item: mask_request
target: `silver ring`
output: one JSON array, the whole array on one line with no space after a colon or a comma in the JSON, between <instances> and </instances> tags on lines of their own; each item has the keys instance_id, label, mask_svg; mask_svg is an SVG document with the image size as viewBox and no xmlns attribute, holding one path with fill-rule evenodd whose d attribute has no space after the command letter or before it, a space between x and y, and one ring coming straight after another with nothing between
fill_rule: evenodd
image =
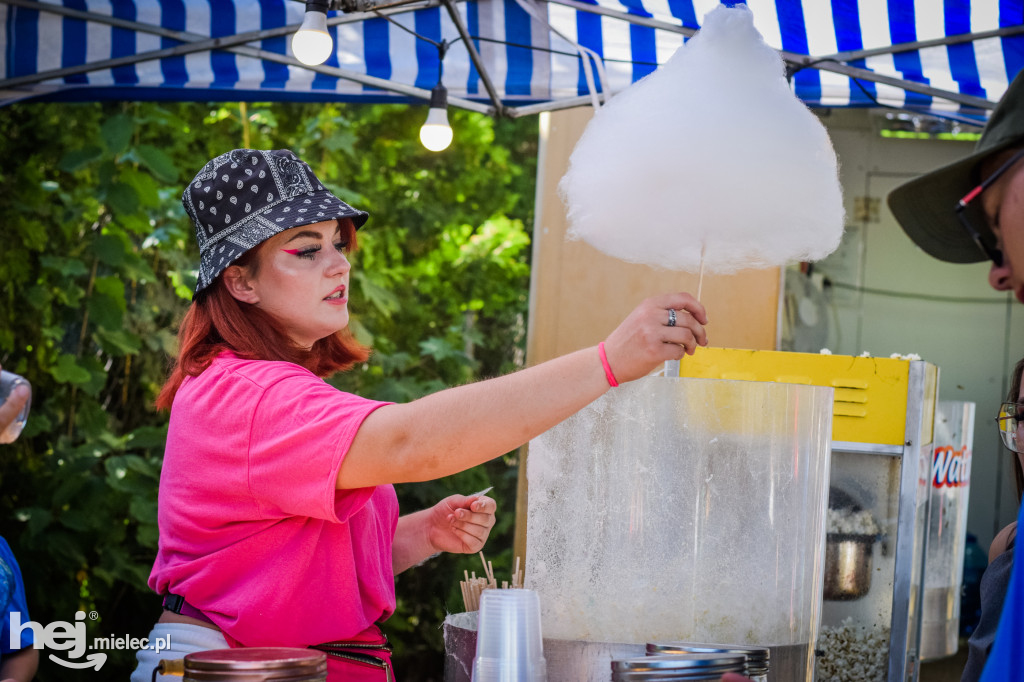
<instances>
[{"instance_id":1,"label":"silver ring","mask_svg":"<svg viewBox=\"0 0 1024 682\"><path fill-rule=\"evenodd\" d=\"M676 312L673 308L668 310L669 315L668 324L667 326L672 327L676 326Z\"/></svg>"}]
</instances>

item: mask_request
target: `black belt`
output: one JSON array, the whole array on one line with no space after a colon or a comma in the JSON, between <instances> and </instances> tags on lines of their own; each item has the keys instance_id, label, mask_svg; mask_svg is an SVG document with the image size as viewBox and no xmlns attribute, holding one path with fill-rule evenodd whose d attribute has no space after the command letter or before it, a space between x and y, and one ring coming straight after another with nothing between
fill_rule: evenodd
<instances>
[{"instance_id":1,"label":"black belt","mask_svg":"<svg viewBox=\"0 0 1024 682\"><path fill-rule=\"evenodd\" d=\"M182 596L168 593L163 598L162 604L164 609L171 612L204 621L212 625L216 625L204 612L190 604Z\"/></svg>"}]
</instances>

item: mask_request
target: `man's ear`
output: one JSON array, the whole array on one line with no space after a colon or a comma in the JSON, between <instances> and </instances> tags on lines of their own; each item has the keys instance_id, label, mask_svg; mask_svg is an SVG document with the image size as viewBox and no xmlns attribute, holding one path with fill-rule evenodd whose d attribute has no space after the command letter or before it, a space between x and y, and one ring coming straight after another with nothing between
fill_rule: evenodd
<instances>
[{"instance_id":1,"label":"man's ear","mask_svg":"<svg viewBox=\"0 0 1024 682\"><path fill-rule=\"evenodd\" d=\"M224 283L229 293L237 300L251 304L255 304L259 302L259 296L249 277L247 270L241 266L235 265L230 265L223 272Z\"/></svg>"}]
</instances>

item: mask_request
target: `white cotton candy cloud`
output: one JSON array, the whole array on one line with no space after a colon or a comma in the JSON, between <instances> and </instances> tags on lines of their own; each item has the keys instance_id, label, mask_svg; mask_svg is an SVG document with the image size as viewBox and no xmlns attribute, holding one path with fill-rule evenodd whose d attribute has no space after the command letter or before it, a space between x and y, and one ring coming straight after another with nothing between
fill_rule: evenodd
<instances>
[{"instance_id":1,"label":"white cotton candy cloud","mask_svg":"<svg viewBox=\"0 0 1024 682\"><path fill-rule=\"evenodd\" d=\"M719 273L823 258L838 247L843 230L844 214L836 157L823 124L793 94L785 78L782 57L764 42L754 26L752 12L744 5L722 6L707 13L702 29L656 71L613 98L595 114L573 152L559 189L568 211L570 238L581 238L599 250L624 260L679 270L698 271L703 256L705 269Z\"/></svg>"}]
</instances>

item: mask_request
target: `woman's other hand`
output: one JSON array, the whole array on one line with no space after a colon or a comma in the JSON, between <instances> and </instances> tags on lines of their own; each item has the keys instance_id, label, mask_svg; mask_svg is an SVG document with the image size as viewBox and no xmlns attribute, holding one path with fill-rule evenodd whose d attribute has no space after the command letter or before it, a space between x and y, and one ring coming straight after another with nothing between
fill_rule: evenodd
<instances>
[{"instance_id":1,"label":"woman's other hand","mask_svg":"<svg viewBox=\"0 0 1024 682\"><path fill-rule=\"evenodd\" d=\"M646 376L661 363L682 358L684 354L693 354L697 346L707 345L707 336L704 327L708 322L704 306L688 293L676 293L648 298L633 310L605 341L605 349L609 365L617 381L621 383Z\"/></svg>"},{"instance_id":2,"label":"woman's other hand","mask_svg":"<svg viewBox=\"0 0 1024 682\"><path fill-rule=\"evenodd\" d=\"M496 520L496 500L484 495L465 496L461 495L453 495L442 500L431 509L431 516L428 531L428 538L435 551L458 553L476 553L482 549Z\"/></svg>"}]
</instances>

